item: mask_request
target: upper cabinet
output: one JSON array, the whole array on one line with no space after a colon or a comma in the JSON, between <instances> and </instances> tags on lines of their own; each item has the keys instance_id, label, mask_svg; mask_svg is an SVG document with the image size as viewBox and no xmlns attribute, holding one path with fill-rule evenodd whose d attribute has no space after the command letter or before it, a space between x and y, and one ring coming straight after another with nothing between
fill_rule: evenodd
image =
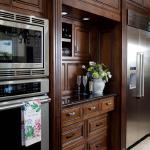
<instances>
[{"instance_id":1,"label":"upper cabinet","mask_svg":"<svg viewBox=\"0 0 150 150\"><path fill-rule=\"evenodd\" d=\"M134 3L139 5L143 5L143 0L128 0Z\"/></svg>"},{"instance_id":2,"label":"upper cabinet","mask_svg":"<svg viewBox=\"0 0 150 150\"><path fill-rule=\"evenodd\" d=\"M88 3L94 4L101 7L102 5L103 4L109 6L107 7L111 7L115 9L119 9L119 0L95 0L97 1L93 0L82 0L80 1L84 1Z\"/></svg>"},{"instance_id":3,"label":"upper cabinet","mask_svg":"<svg viewBox=\"0 0 150 150\"><path fill-rule=\"evenodd\" d=\"M74 55L76 56L89 57L90 55L90 45L89 47L90 43L89 45L90 41L90 34L89 30L84 27L80 26L76 26L74 27L75 35L75 40Z\"/></svg>"},{"instance_id":4,"label":"upper cabinet","mask_svg":"<svg viewBox=\"0 0 150 150\"><path fill-rule=\"evenodd\" d=\"M120 11L120 0L62 0L63 2L63 4L68 5L75 8L90 12L91 13L109 18L113 20L120 21L121 16Z\"/></svg>"},{"instance_id":5,"label":"upper cabinet","mask_svg":"<svg viewBox=\"0 0 150 150\"><path fill-rule=\"evenodd\" d=\"M90 58L90 39L91 41L90 35L90 31L88 27L86 27L86 25L81 23L81 22L76 21L72 21L70 20L69 22L65 22L67 20L66 18L64 22L63 21L62 24L62 53L63 59L67 59L65 58L67 57L71 59L74 59L85 58L85 59Z\"/></svg>"},{"instance_id":6,"label":"upper cabinet","mask_svg":"<svg viewBox=\"0 0 150 150\"><path fill-rule=\"evenodd\" d=\"M46 0L0 0L0 9L2 9L12 11L19 13L23 13L28 15L43 16L45 3Z\"/></svg>"},{"instance_id":7,"label":"upper cabinet","mask_svg":"<svg viewBox=\"0 0 150 150\"><path fill-rule=\"evenodd\" d=\"M139 6L144 9L145 8L150 11L150 1L148 0L128 0L128 2L132 2L131 3L136 5Z\"/></svg>"},{"instance_id":8,"label":"upper cabinet","mask_svg":"<svg viewBox=\"0 0 150 150\"><path fill-rule=\"evenodd\" d=\"M9 0L0 0L0 4L7 4L7 5L11 4L11 1Z\"/></svg>"},{"instance_id":9,"label":"upper cabinet","mask_svg":"<svg viewBox=\"0 0 150 150\"><path fill-rule=\"evenodd\" d=\"M40 12L42 11L42 0L12 0L12 5L19 8L24 9Z\"/></svg>"},{"instance_id":10,"label":"upper cabinet","mask_svg":"<svg viewBox=\"0 0 150 150\"><path fill-rule=\"evenodd\" d=\"M150 0L143 0L144 6L144 7L149 9L150 11Z\"/></svg>"}]
</instances>

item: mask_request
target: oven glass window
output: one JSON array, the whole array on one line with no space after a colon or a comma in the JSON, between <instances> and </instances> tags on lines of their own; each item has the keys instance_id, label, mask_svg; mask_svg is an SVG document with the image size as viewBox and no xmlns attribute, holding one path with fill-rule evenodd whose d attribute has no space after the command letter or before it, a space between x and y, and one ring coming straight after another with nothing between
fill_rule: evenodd
<instances>
[{"instance_id":1,"label":"oven glass window","mask_svg":"<svg viewBox=\"0 0 150 150\"><path fill-rule=\"evenodd\" d=\"M5 26L0 25L0 63L42 63L42 32L40 31L33 30L29 29L25 29L13 27Z\"/></svg>"}]
</instances>

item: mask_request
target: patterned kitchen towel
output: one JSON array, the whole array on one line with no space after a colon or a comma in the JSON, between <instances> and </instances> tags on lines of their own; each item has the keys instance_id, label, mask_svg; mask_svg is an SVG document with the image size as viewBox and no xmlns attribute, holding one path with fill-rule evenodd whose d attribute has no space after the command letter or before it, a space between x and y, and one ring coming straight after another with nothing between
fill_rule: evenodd
<instances>
[{"instance_id":1,"label":"patterned kitchen towel","mask_svg":"<svg viewBox=\"0 0 150 150\"><path fill-rule=\"evenodd\" d=\"M36 100L38 99L35 100L26 102L25 101L23 106L22 109L22 117L21 121L22 135L22 145L29 146L33 144L41 141L41 105L40 100Z\"/></svg>"}]
</instances>

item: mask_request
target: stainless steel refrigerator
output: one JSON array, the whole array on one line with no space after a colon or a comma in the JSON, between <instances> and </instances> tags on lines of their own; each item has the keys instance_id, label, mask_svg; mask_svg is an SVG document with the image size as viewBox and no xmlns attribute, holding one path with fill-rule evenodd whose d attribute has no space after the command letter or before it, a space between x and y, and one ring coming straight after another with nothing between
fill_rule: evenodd
<instances>
[{"instance_id":1,"label":"stainless steel refrigerator","mask_svg":"<svg viewBox=\"0 0 150 150\"><path fill-rule=\"evenodd\" d=\"M127 38L127 124L126 149L130 149L143 140L147 138L150 134L150 33L149 29L150 21L148 18L145 18L140 15L128 12L128 17Z\"/></svg>"}]
</instances>

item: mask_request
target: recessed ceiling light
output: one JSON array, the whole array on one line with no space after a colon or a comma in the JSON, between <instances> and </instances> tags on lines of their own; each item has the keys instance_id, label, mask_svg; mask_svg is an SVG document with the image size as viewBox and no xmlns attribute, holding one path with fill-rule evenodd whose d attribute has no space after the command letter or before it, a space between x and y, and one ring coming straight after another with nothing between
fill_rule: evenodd
<instances>
[{"instance_id":1,"label":"recessed ceiling light","mask_svg":"<svg viewBox=\"0 0 150 150\"><path fill-rule=\"evenodd\" d=\"M85 16L82 20L87 21L91 19L87 17L86 18Z\"/></svg>"},{"instance_id":2,"label":"recessed ceiling light","mask_svg":"<svg viewBox=\"0 0 150 150\"><path fill-rule=\"evenodd\" d=\"M61 12L62 15L67 15L69 13L65 12Z\"/></svg>"}]
</instances>

